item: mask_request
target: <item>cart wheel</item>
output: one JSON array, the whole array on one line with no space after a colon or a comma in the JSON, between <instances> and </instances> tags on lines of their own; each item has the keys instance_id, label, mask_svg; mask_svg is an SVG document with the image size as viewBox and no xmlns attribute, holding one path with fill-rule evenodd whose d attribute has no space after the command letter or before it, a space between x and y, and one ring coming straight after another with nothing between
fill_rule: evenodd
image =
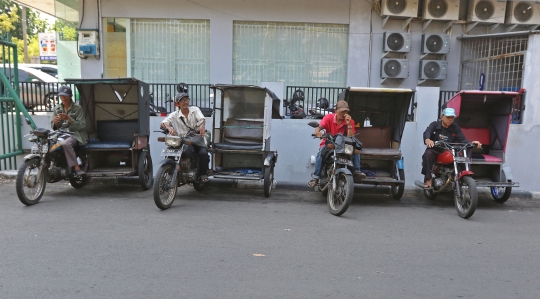
<instances>
[{"instance_id":1,"label":"cart wheel","mask_svg":"<svg viewBox=\"0 0 540 299\"><path fill-rule=\"evenodd\" d=\"M491 187L491 193L494 200L495 201L499 203L503 203L507 201L511 195L512 187Z\"/></svg>"},{"instance_id":2,"label":"cart wheel","mask_svg":"<svg viewBox=\"0 0 540 299\"><path fill-rule=\"evenodd\" d=\"M392 186L391 185L391 190L393 197L395 200L399 200L402 198L404 191L404 183L400 184L399 184ZM404 181L405 180L405 176L404 171L403 169L398 169L400 179Z\"/></svg>"},{"instance_id":3,"label":"cart wheel","mask_svg":"<svg viewBox=\"0 0 540 299\"><path fill-rule=\"evenodd\" d=\"M274 172L274 165L272 164L273 165L264 167L264 193L265 197L270 197L272 188Z\"/></svg>"},{"instance_id":4,"label":"cart wheel","mask_svg":"<svg viewBox=\"0 0 540 299\"><path fill-rule=\"evenodd\" d=\"M147 190L151 188L153 184L153 169L152 160L149 151L142 151L139 156L138 165L138 169L139 181L141 186L143 190Z\"/></svg>"},{"instance_id":5,"label":"cart wheel","mask_svg":"<svg viewBox=\"0 0 540 299\"><path fill-rule=\"evenodd\" d=\"M34 158L23 162L18 171L16 182L16 191L19 199L23 204L28 206L33 205L38 203L43 195L46 185L46 178L45 169L40 173L42 174L38 176L40 162L38 158Z\"/></svg>"}]
</instances>

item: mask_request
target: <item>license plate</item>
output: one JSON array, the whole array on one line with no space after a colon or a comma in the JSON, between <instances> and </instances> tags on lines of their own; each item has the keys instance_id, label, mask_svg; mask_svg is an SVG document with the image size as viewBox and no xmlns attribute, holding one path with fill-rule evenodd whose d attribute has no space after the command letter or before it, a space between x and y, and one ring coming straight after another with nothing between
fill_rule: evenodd
<instances>
[{"instance_id":1,"label":"license plate","mask_svg":"<svg viewBox=\"0 0 540 299\"><path fill-rule=\"evenodd\" d=\"M351 166L352 166L352 162L350 160L343 158L337 158L337 162Z\"/></svg>"},{"instance_id":2,"label":"license plate","mask_svg":"<svg viewBox=\"0 0 540 299\"><path fill-rule=\"evenodd\" d=\"M455 157L455 161L461 163L463 163L468 162L468 158L464 157Z\"/></svg>"},{"instance_id":3,"label":"license plate","mask_svg":"<svg viewBox=\"0 0 540 299\"><path fill-rule=\"evenodd\" d=\"M161 156L181 156L181 151L179 150L164 149L161 153Z\"/></svg>"}]
</instances>

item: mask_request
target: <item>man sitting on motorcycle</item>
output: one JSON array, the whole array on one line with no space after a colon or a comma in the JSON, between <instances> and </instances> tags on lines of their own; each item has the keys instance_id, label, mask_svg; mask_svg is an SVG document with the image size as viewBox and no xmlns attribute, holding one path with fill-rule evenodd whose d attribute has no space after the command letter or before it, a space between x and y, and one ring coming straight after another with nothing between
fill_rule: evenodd
<instances>
[{"instance_id":1,"label":"man sitting on motorcycle","mask_svg":"<svg viewBox=\"0 0 540 299\"><path fill-rule=\"evenodd\" d=\"M160 127L168 130L170 135L177 136L184 136L192 129L196 130L204 139L205 133L205 118L201 111L198 107L189 105L190 100L187 93L181 92L175 96L175 106L180 108L179 109L171 113L161 122ZM206 147L200 147L193 145L189 145L186 154L190 154L194 151L199 155L199 174L202 182L207 182L208 180L207 174L209 161L208 151Z\"/></svg>"},{"instance_id":2,"label":"man sitting on motorcycle","mask_svg":"<svg viewBox=\"0 0 540 299\"><path fill-rule=\"evenodd\" d=\"M469 142L465 137L461 129L457 124L453 123L456 116L454 108L445 108L441 115L441 119L433 122L429 125L423 134L424 143L425 143L427 147L422 157L422 174L424 174L424 188L430 188L432 181L432 168L439 154L443 152L445 149L438 148L434 148L434 141L444 141L450 143L467 143ZM476 144L478 148L483 147L479 141L472 141L473 144Z\"/></svg>"},{"instance_id":3,"label":"man sitting on motorcycle","mask_svg":"<svg viewBox=\"0 0 540 299\"><path fill-rule=\"evenodd\" d=\"M67 122L69 131L74 133L74 134L62 142L61 146L63 147L64 153L69 167L73 167L74 173L79 176L84 174L77 162L74 148L78 145L85 145L88 140L88 136L86 132L86 125L85 114L81 106L73 102L72 97L72 89L68 86L60 86L58 94L62 102L54 107L53 119L50 126L54 129L59 129L62 125L62 124ZM52 147L51 151L55 149Z\"/></svg>"},{"instance_id":4,"label":"man sitting on motorcycle","mask_svg":"<svg viewBox=\"0 0 540 299\"><path fill-rule=\"evenodd\" d=\"M348 113L349 109L348 103L343 100L339 100L336 106L336 112L325 115L315 130L315 137L321 137L322 135L321 129L325 129L327 133L334 135L343 132L344 136L351 137L356 133L355 128L355 122ZM326 139L323 139L320 145L320 149L316 157L315 168L312 179L308 184L309 187L315 187L318 183L323 163L323 157L322 153L326 146ZM363 179L367 176L360 171L360 154L353 154L353 166L354 170L353 174L355 179Z\"/></svg>"}]
</instances>

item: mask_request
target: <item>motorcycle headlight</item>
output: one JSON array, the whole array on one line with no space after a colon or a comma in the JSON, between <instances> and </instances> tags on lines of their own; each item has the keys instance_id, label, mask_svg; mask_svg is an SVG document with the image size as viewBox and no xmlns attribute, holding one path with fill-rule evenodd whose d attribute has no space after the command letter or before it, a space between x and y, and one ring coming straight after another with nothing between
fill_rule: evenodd
<instances>
[{"instance_id":1,"label":"motorcycle headlight","mask_svg":"<svg viewBox=\"0 0 540 299\"><path fill-rule=\"evenodd\" d=\"M177 136L166 136L165 139L165 144L170 147L176 147L180 146L181 140L181 138Z\"/></svg>"},{"instance_id":2,"label":"motorcycle headlight","mask_svg":"<svg viewBox=\"0 0 540 299\"><path fill-rule=\"evenodd\" d=\"M352 155L354 151L354 147L351 145L346 144L344 148L344 153L348 155Z\"/></svg>"}]
</instances>

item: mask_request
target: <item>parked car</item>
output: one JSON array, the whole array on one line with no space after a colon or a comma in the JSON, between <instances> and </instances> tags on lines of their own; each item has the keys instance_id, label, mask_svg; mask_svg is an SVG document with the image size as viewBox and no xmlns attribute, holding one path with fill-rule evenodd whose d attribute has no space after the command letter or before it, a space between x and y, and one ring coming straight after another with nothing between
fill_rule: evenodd
<instances>
[{"instance_id":1,"label":"parked car","mask_svg":"<svg viewBox=\"0 0 540 299\"><path fill-rule=\"evenodd\" d=\"M57 101L58 79L48 74L34 68L19 65L18 68L19 95L21 100L26 108L31 109L44 104L50 111ZM12 66L0 66L0 67L9 80L14 80L14 72Z\"/></svg>"},{"instance_id":2,"label":"parked car","mask_svg":"<svg viewBox=\"0 0 540 299\"><path fill-rule=\"evenodd\" d=\"M58 67L57 65L45 64L19 64L19 67L23 66L24 67L28 67L39 70L56 78L58 78Z\"/></svg>"}]
</instances>

